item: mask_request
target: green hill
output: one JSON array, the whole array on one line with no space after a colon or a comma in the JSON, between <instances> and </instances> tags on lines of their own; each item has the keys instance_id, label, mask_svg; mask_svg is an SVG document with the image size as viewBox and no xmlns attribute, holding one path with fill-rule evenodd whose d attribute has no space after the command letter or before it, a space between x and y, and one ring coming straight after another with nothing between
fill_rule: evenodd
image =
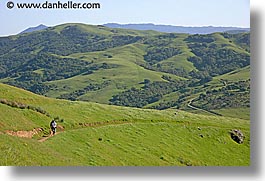
<instances>
[{"instance_id":1,"label":"green hill","mask_svg":"<svg viewBox=\"0 0 265 181\"><path fill-rule=\"evenodd\" d=\"M156 166L168 165L185 166L245 166L250 165L250 121L248 120L225 117L194 114L174 109L162 110L131 108L85 102L60 100L44 97L13 87L4 84L0 84L0 96L1 100L0 109L1 114L0 135L0 165L89 165L93 166L108 165L129 165L133 166L137 165ZM240 145L230 138L230 130L237 129L242 131L245 137L244 142ZM49 121L57 116L58 119L58 133L52 137L47 137L49 134ZM29 131L38 130L32 138L24 138L11 135L20 131Z\"/></svg>"},{"instance_id":2,"label":"green hill","mask_svg":"<svg viewBox=\"0 0 265 181\"><path fill-rule=\"evenodd\" d=\"M207 111L212 111L222 115L236 117L241 114L226 114L225 110L230 109L243 114L242 118L249 118L249 91L248 83L250 75L250 51L249 33L230 34L226 33L216 33L205 35L194 35L171 33L164 33L152 31L143 31L109 28L102 26L96 26L81 24L65 24L48 28L41 31L6 37L0 37L0 82L22 88L38 94L60 99L77 100L132 107L161 109L176 108L193 112L199 111L188 107L190 100L194 106ZM213 99L212 95L208 93L213 90L219 91L218 96L222 96L231 101L221 105L219 100L215 103L209 100L202 100L204 95ZM222 106L209 106L216 103ZM244 71L243 77L238 72ZM204 102L204 105L197 101Z\"/></svg>"}]
</instances>

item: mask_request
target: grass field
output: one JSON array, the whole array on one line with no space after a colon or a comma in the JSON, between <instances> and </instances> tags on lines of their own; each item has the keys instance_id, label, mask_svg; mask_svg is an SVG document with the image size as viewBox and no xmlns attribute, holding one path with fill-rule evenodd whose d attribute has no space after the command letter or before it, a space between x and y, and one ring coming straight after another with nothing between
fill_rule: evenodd
<instances>
[{"instance_id":1,"label":"grass field","mask_svg":"<svg viewBox=\"0 0 265 181\"><path fill-rule=\"evenodd\" d=\"M239 119L227 117L213 116L194 114L174 109L170 109L161 111L157 110L131 108L76 101L74 102L43 97L31 93L23 90L2 84L0 84L0 98L25 104L41 108L46 111L53 117L60 117L59 125L64 128L56 135L43 142L38 141L43 136L47 135L51 118L32 110L15 108L4 104L0 104L1 119L0 126L0 165L86 165L95 166L108 165L123 166L127 165L134 166L138 165L153 166L227 166L246 166L250 165L250 124L249 120ZM35 128L43 128L44 132L31 138L20 138L6 134L6 131L32 130ZM245 134L245 140L243 144L238 144L231 139L229 132L233 129L239 129Z\"/></svg>"}]
</instances>

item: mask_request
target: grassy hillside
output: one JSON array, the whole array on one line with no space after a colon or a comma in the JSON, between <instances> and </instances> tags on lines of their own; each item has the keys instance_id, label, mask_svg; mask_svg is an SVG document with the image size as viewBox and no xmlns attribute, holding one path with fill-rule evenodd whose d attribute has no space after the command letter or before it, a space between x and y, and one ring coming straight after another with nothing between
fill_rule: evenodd
<instances>
[{"instance_id":1,"label":"grassy hillside","mask_svg":"<svg viewBox=\"0 0 265 181\"><path fill-rule=\"evenodd\" d=\"M195 166L229 166L246 166L250 164L250 124L248 120L225 117L193 114L175 109L161 110L141 109L115 106L84 102L60 100L44 97L13 87L4 84L0 84L0 98L11 102L15 102L20 105L30 105L31 109L12 106L2 103L0 105L0 111L2 116L0 124L0 165L89 165L93 166L106 165L141 165L156 166L160 165ZM60 117L58 123L61 128L57 135L49 138L42 142L38 141L48 134L48 128L50 120L55 117ZM7 131L29 131L35 128L42 128L43 131L31 138L22 138L9 135ZM243 144L239 144L232 140L229 132L233 129L239 129L244 133L245 137ZM41 109L50 114L43 114L37 111Z\"/></svg>"},{"instance_id":2,"label":"grassy hillside","mask_svg":"<svg viewBox=\"0 0 265 181\"><path fill-rule=\"evenodd\" d=\"M101 66L103 64L115 65L115 67L108 69L100 69L95 71L91 74L85 75L84 74L75 76L68 79L53 81L46 84L57 88L49 91L44 95L51 97L58 97L64 94L70 94L81 89L83 89L89 84L95 84L99 85L105 82L110 82L107 86L103 87L98 90L87 91L87 92L77 97L77 99L90 101L108 104L113 95L117 94L127 89L133 87L137 87L139 88L143 85L139 84L145 80L143 79L148 79L152 81L166 81L161 78L164 75L171 75L168 73L164 73L145 69L142 67L137 65L137 62L142 62L141 57L144 53L144 45L135 44L131 45L128 45L111 49L112 50L105 51L86 53L79 53L70 55L67 57L78 59L83 59L87 61L93 61L95 65ZM172 77L176 80L184 78L173 75ZM109 55L112 58L108 58Z\"/></svg>"},{"instance_id":3,"label":"grassy hillside","mask_svg":"<svg viewBox=\"0 0 265 181\"><path fill-rule=\"evenodd\" d=\"M142 31L110 28L76 23L71 23L48 28L41 31L6 37L0 37L0 82L22 88L38 94L50 97L71 100L76 100L132 107L161 109L176 108L192 112L200 110L211 111L227 116L237 117L241 110L249 110L249 95L248 82L250 75L250 51L249 33L230 34L226 33L216 33L205 35L195 35L172 33L164 33L152 31ZM222 101L212 102L216 98L225 97L226 104L221 104ZM237 110L235 115L231 112L226 114L229 109ZM249 111L244 111L242 117L247 118ZM190 108L189 103L198 108L197 110ZM213 94L213 90L218 91ZM239 82L244 80L246 83Z\"/></svg>"}]
</instances>

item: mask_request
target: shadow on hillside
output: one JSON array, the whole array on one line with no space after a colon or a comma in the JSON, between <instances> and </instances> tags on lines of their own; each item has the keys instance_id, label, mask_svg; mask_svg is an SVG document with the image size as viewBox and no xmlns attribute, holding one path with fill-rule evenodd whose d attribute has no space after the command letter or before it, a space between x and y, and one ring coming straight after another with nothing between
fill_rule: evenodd
<instances>
[{"instance_id":1,"label":"shadow on hillside","mask_svg":"<svg viewBox=\"0 0 265 181\"><path fill-rule=\"evenodd\" d=\"M27 177L36 179L44 177L53 179L64 178L92 177L102 177L106 178L111 177L150 177L148 176L157 177L191 177L197 179L200 177L211 177L216 178L216 176L234 178L242 178L249 177L251 180L254 177L258 177L262 174L261 165L261 135L262 131L261 122L261 93L262 79L261 74L262 70L261 61L261 38L262 35L260 30L261 18L260 12L251 12L251 123L251 161L252 165L248 167L175 167L55 167L11 167L11 176L19 180Z\"/></svg>"}]
</instances>

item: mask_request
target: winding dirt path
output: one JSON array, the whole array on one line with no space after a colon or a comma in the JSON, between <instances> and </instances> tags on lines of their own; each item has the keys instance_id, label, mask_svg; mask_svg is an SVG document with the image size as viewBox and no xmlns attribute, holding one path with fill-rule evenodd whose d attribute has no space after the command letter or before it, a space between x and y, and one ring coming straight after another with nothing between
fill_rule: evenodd
<instances>
[{"instance_id":1,"label":"winding dirt path","mask_svg":"<svg viewBox=\"0 0 265 181\"><path fill-rule=\"evenodd\" d=\"M128 124L133 122L127 121L113 120L111 121L96 122L86 123L79 123L77 124L81 127L75 129L81 129L87 127L99 127L111 125ZM9 130L5 131L5 134L12 135L10 136L15 136L23 138L27 138L32 139L34 135L38 134L44 131L44 129L42 128L37 128L30 131L13 131ZM64 127L60 125L57 125L57 131L54 136L50 130L50 134L47 136L43 136L42 138L38 139L38 142L44 142L50 138L59 134L63 132L64 132ZM1 131L0 133L1 135Z\"/></svg>"},{"instance_id":2,"label":"winding dirt path","mask_svg":"<svg viewBox=\"0 0 265 181\"><path fill-rule=\"evenodd\" d=\"M222 115L217 113L208 111L204 109L196 107L191 105L194 99L193 99L191 100L190 100L187 106L188 107L195 110L201 111L207 113L211 115L215 115L222 116Z\"/></svg>"},{"instance_id":3,"label":"winding dirt path","mask_svg":"<svg viewBox=\"0 0 265 181\"><path fill-rule=\"evenodd\" d=\"M8 130L4 132L9 135L14 136L25 138L31 138L35 135L38 134L44 130L41 128L37 128L35 129L31 130L33 131L12 131Z\"/></svg>"},{"instance_id":4,"label":"winding dirt path","mask_svg":"<svg viewBox=\"0 0 265 181\"><path fill-rule=\"evenodd\" d=\"M52 131L50 131L50 135L46 136L43 137L38 140L38 142L43 142L50 138L59 134L62 132L64 132L64 127L60 125L57 125L57 131L53 136Z\"/></svg>"},{"instance_id":5,"label":"winding dirt path","mask_svg":"<svg viewBox=\"0 0 265 181\"><path fill-rule=\"evenodd\" d=\"M43 137L37 141L39 142L43 142L52 137L57 135L61 133L61 130L60 132L56 132L54 136L51 132L50 135L46 137Z\"/></svg>"},{"instance_id":6,"label":"winding dirt path","mask_svg":"<svg viewBox=\"0 0 265 181\"><path fill-rule=\"evenodd\" d=\"M8 130L3 133L1 131L0 134L6 134L12 136L20 137L23 138L27 138L32 139L34 135L36 135L44 131L44 129L42 128L36 128L31 131L23 131L25 130L16 131ZM38 140L38 142L43 142L47 140L49 138L58 134L64 131L64 127L59 125L57 128L59 131L54 135L53 135L51 131L49 136L45 136Z\"/></svg>"}]
</instances>

